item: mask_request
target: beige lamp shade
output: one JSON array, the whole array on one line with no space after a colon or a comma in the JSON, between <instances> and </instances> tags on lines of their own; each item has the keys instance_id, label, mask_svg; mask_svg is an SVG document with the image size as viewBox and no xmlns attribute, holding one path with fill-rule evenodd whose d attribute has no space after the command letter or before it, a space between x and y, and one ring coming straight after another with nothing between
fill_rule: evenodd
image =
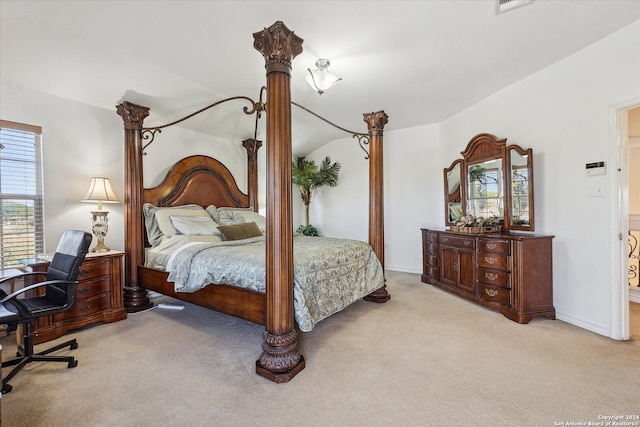
<instances>
[{"instance_id":1,"label":"beige lamp shade","mask_svg":"<svg viewBox=\"0 0 640 427\"><path fill-rule=\"evenodd\" d=\"M88 191L82 200L84 202L90 202L94 201L98 202L98 210L102 210L102 203L117 203L119 202L111 186L109 178L99 177L92 177Z\"/></svg>"}]
</instances>

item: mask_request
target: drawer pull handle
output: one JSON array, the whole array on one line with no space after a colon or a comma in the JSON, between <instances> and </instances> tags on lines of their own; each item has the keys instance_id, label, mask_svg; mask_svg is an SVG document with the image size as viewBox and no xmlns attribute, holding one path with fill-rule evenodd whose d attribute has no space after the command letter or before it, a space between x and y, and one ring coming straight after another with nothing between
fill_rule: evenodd
<instances>
[{"instance_id":1,"label":"drawer pull handle","mask_svg":"<svg viewBox=\"0 0 640 427\"><path fill-rule=\"evenodd\" d=\"M453 270L457 272L458 270L459 272L459 265L456 263L454 263L453 266Z\"/></svg>"},{"instance_id":2,"label":"drawer pull handle","mask_svg":"<svg viewBox=\"0 0 640 427\"><path fill-rule=\"evenodd\" d=\"M492 289L489 289L485 288L485 292L488 296L492 297L496 297L494 296L498 295L498 292Z\"/></svg>"},{"instance_id":3,"label":"drawer pull handle","mask_svg":"<svg viewBox=\"0 0 640 427\"><path fill-rule=\"evenodd\" d=\"M90 270L80 270L79 273L79 275L83 276L89 274L90 272Z\"/></svg>"},{"instance_id":4,"label":"drawer pull handle","mask_svg":"<svg viewBox=\"0 0 640 427\"><path fill-rule=\"evenodd\" d=\"M81 289L77 292L81 294L86 294L90 292L90 289L87 287Z\"/></svg>"},{"instance_id":5,"label":"drawer pull handle","mask_svg":"<svg viewBox=\"0 0 640 427\"><path fill-rule=\"evenodd\" d=\"M444 237L442 238L442 242L447 242L450 240L448 238Z\"/></svg>"},{"instance_id":6,"label":"drawer pull handle","mask_svg":"<svg viewBox=\"0 0 640 427\"><path fill-rule=\"evenodd\" d=\"M85 312L89 310L92 306L93 305L90 304L83 306L78 310L81 312Z\"/></svg>"},{"instance_id":7,"label":"drawer pull handle","mask_svg":"<svg viewBox=\"0 0 640 427\"><path fill-rule=\"evenodd\" d=\"M487 246L487 248L492 249L494 249L498 246L494 243L488 243Z\"/></svg>"},{"instance_id":8,"label":"drawer pull handle","mask_svg":"<svg viewBox=\"0 0 640 427\"><path fill-rule=\"evenodd\" d=\"M465 246L467 246L471 245L472 242L469 240L465 240L464 243Z\"/></svg>"},{"instance_id":9,"label":"drawer pull handle","mask_svg":"<svg viewBox=\"0 0 640 427\"><path fill-rule=\"evenodd\" d=\"M498 275L493 273L490 273L486 272L485 275L486 278L490 280L494 280L498 279Z\"/></svg>"},{"instance_id":10,"label":"drawer pull handle","mask_svg":"<svg viewBox=\"0 0 640 427\"><path fill-rule=\"evenodd\" d=\"M485 257L485 261L489 264L495 264L498 260L498 258L494 257Z\"/></svg>"}]
</instances>

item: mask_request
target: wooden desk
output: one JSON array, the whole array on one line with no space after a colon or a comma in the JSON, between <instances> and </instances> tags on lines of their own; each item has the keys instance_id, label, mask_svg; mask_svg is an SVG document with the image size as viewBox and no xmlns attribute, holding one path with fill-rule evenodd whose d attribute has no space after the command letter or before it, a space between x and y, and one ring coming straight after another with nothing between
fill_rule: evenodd
<instances>
[{"instance_id":1,"label":"wooden desk","mask_svg":"<svg viewBox=\"0 0 640 427\"><path fill-rule=\"evenodd\" d=\"M23 273L23 272L17 269L8 269L4 270L0 270L0 279L2 279L19 275ZM9 290L8 294L15 292L15 281L13 280L9 280L8 282L10 286L9 285Z\"/></svg>"}]
</instances>

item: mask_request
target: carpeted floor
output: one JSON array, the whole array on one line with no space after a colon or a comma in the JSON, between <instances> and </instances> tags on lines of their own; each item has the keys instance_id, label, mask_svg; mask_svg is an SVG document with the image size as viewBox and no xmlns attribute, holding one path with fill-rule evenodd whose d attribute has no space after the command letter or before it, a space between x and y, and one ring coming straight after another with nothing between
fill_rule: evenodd
<instances>
[{"instance_id":1,"label":"carpeted floor","mask_svg":"<svg viewBox=\"0 0 640 427\"><path fill-rule=\"evenodd\" d=\"M522 326L494 312L420 282L419 275L387 271L387 284L392 300L381 305L360 301L319 324L312 332L301 334L299 345L307 367L289 383L275 384L255 374L255 361L259 355L263 327L187 304L183 311L155 309L131 315L122 322L95 326L66 335L76 337L81 346L72 352L79 358L78 368L67 369L65 364L32 364L12 380L13 391L1 398L3 426L357 426L549 426L602 421L602 417L617 415L639 415L638 392L640 388L640 341L618 342L556 320L539 319ZM0 338L5 359L15 352L15 337Z\"/></svg>"}]
</instances>

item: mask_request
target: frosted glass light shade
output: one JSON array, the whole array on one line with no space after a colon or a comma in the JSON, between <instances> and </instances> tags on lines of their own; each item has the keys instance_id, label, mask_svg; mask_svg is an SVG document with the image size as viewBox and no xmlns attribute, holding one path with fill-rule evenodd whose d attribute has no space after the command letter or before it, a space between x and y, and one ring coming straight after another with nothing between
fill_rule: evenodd
<instances>
[{"instance_id":1,"label":"frosted glass light shade","mask_svg":"<svg viewBox=\"0 0 640 427\"><path fill-rule=\"evenodd\" d=\"M321 95L327 90L333 86L342 79L334 75L328 71L328 66L330 65L330 61L326 59L318 59L315 64L317 68L316 70L308 69L309 74L305 77L310 86Z\"/></svg>"}]
</instances>

